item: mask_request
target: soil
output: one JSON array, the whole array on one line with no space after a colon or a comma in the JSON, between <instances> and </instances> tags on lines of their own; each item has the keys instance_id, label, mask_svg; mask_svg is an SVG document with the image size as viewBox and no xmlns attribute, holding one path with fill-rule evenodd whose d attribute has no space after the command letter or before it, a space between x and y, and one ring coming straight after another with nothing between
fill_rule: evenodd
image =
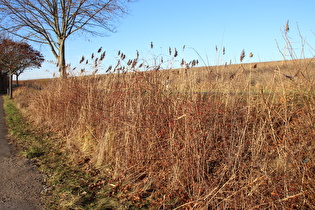
<instances>
[{"instance_id":1,"label":"soil","mask_svg":"<svg viewBox=\"0 0 315 210\"><path fill-rule=\"evenodd\" d=\"M31 160L18 156L16 150L13 145L10 144L7 137L7 131L5 123L4 113L3 106L3 99L0 94L0 209L7 210L39 210L44 209L44 205L41 202L41 193L44 189L44 175L39 172L34 165Z\"/></svg>"}]
</instances>

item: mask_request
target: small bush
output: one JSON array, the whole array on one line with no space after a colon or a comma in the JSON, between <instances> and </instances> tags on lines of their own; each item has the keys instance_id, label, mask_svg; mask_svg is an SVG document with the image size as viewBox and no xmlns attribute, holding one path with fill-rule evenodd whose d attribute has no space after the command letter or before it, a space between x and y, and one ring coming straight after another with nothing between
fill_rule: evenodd
<instances>
[{"instance_id":1,"label":"small bush","mask_svg":"<svg viewBox=\"0 0 315 210\"><path fill-rule=\"evenodd\" d=\"M48 126L64 135L67 139L67 146L74 160L89 156L92 163L102 171L112 175L113 194L123 201L159 208L271 208L275 207L294 208L314 208L314 152L314 101L314 93L300 81L293 82L276 73L270 71L269 76L268 89L254 88L244 74L244 80L234 85L228 80L224 89L222 82L210 84L214 91L205 93L164 88L164 78L170 78L171 71L150 71L119 74L111 74L101 77L78 77L65 80L56 80L35 94L24 92L20 94L29 94L26 108L35 122Z\"/></svg>"},{"instance_id":2,"label":"small bush","mask_svg":"<svg viewBox=\"0 0 315 210\"><path fill-rule=\"evenodd\" d=\"M312 59L297 60L269 63L230 65L211 67L193 67L198 61L187 63L182 60L180 69L163 70L163 58L155 58L152 66L148 65L148 61L141 62L138 53L136 59L126 59L126 55L118 51L119 59L115 67L108 67L106 75L72 77L48 82L39 90L33 91L21 90L16 96L16 101L23 101L22 105L34 123L47 126L64 137L66 150L74 162L83 160L97 169L100 173L110 175L111 179L107 183L88 185L101 189L91 197L98 198L97 207L169 209L208 209L305 208L314 209L315 192L314 131L315 121L314 63ZM77 197L71 201L93 204L89 196ZM171 57L167 63L174 63L178 53L176 49L173 57L170 49ZM95 75L100 61L93 56L95 67ZM106 54L99 52L102 59Z\"/></svg>"}]
</instances>

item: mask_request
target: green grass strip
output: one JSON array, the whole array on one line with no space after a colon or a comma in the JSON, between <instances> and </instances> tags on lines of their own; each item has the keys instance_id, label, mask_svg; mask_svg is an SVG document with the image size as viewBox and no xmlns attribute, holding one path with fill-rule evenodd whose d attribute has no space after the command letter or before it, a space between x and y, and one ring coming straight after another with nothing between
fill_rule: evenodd
<instances>
[{"instance_id":1,"label":"green grass strip","mask_svg":"<svg viewBox=\"0 0 315 210\"><path fill-rule=\"evenodd\" d=\"M41 128L36 128L24 118L22 114L11 99L4 97L4 107L6 115L6 121L9 133L14 143L18 148L20 154L26 158L33 159L40 171L47 175L46 185L47 189L43 196L46 204L46 209L120 209L127 206L133 210L133 204L122 204L112 192L113 189L107 186L110 177L100 174L98 170L92 167L87 163L83 161L73 161L65 148L63 141L55 137L53 133L45 131Z\"/></svg>"}]
</instances>

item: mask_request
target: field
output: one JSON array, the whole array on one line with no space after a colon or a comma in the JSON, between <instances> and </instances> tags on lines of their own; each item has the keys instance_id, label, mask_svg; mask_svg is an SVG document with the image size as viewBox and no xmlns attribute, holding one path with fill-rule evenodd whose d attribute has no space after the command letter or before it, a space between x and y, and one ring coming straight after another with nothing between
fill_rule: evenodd
<instances>
[{"instance_id":1,"label":"field","mask_svg":"<svg viewBox=\"0 0 315 210\"><path fill-rule=\"evenodd\" d=\"M87 164L99 172L97 174L111 178L99 180L86 191L78 193L70 198L64 195L63 199L71 200L59 208L83 208L84 204L77 202L79 197L94 191L93 200L85 204L97 208L123 209L128 207L154 209L311 209L315 208L315 77L315 61L311 59L294 60L263 63L252 63L206 67L196 67L188 66L173 70L151 69L147 71L137 71L138 64L129 63L125 70L113 72L103 75L73 77L40 81L23 81L24 85L14 92L15 102L31 122L59 134L57 143L68 153L73 165Z\"/></svg>"}]
</instances>

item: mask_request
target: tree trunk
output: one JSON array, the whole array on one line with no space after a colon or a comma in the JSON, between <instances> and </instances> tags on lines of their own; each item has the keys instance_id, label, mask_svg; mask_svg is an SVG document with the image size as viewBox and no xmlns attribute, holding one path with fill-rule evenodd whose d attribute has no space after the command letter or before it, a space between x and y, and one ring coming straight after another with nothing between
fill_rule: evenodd
<instances>
[{"instance_id":1,"label":"tree trunk","mask_svg":"<svg viewBox=\"0 0 315 210\"><path fill-rule=\"evenodd\" d=\"M14 98L13 97L13 92L12 94L13 90L12 92L13 87L12 89L13 74L10 72L9 73L9 83L8 94L10 99Z\"/></svg>"},{"instance_id":2,"label":"tree trunk","mask_svg":"<svg viewBox=\"0 0 315 210\"><path fill-rule=\"evenodd\" d=\"M18 77L20 76L16 74L16 85L19 86L19 80Z\"/></svg>"},{"instance_id":3,"label":"tree trunk","mask_svg":"<svg viewBox=\"0 0 315 210\"><path fill-rule=\"evenodd\" d=\"M60 39L59 42L59 50L58 65L61 79L62 78L67 78L67 72L65 56L65 39Z\"/></svg>"}]
</instances>

